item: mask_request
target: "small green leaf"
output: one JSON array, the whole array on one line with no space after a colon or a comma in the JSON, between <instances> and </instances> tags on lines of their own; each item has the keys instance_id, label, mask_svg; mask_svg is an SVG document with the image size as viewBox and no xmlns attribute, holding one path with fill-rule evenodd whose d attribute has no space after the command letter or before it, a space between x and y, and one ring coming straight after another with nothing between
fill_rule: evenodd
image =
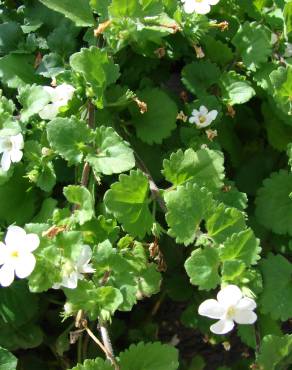
<instances>
[{"instance_id":1,"label":"small green leaf","mask_svg":"<svg viewBox=\"0 0 292 370\"><path fill-rule=\"evenodd\" d=\"M246 21L239 29L236 34L232 40L232 42L236 47L238 54L242 56L243 62L248 69L254 71L267 61L272 52L271 37L271 32L268 28L261 24L254 22L250 23Z\"/></svg>"},{"instance_id":2,"label":"small green leaf","mask_svg":"<svg viewBox=\"0 0 292 370\"><path fill-rule=\"evenodd\" d=\"M264 369L288 369L292 362L292 358L291 354L292 350L292 335L286 335L281 336L271 335L266 335L262 340L259 354L257 359L257 363Z\"/></svg>"},{"instance_id":3,"label":"small green leaf","mask_svg":"<svg viewBox=\"0 0 292 370\"><path fill-rule=\"evenodd\" d=\"M122 225L125 230L133 235L142 238L150 231L153 223L153 219L149 209L149 185L147 177L140 171L131 171L129 176L123 174L119 176L119 182L114 183L111 187L111 189L106 192L104 199L105 204L107 208L117 219Z\"/></svg>"},{"instance_id":4,"label":"small green leaf","mask_svg":"<svg viewBox=\"0 0 292 370\"><path fill-rule=\"evenodd\" d=\"M233 71L222 73L219 84L221 88L223 100L228 104L232 105L245 103L251 99L255 95L255 91L252 87L250 83L244 76L240 75Z\"/></svg>"},{"instance_id":5,"label":"small green leaf","mask_svg":"<svg viewBox=\"0 0 292 370\"><path fill-rule=\"evenodd\" d=\"M94 215L94 205L92 197L88 189L83 186L71 185L66 187L65 187L63 191L65 196L68 201L78 206L74 213L74 217L79 224L82 225L86 222L91 220Z\"/></svg>"},{"instance_id":6,"label":"small green leaf","mask_svg":"<svg viewBox=\"0 0 292 370\"><path fill-rule=\"evenodd\" d=\"M7 54L12 51L17 49L18 43L22 40L23 34L21 29L20 24L12 21L13 22L5 22L0 25L0 53L3 54Z\"/></svg>"},{"instance_id":7,"label":"small green leaf","mask_svg":"<svg viewBox=\"0 0 292 370\"><path fill-rule=\"evenodd\" d=\"M109 360L106 361L100 358L96 358L95 360L91 360L87 359L83 364L79 364L75 367L70 370L112 370L113 368Z\"/></svg>"},{"instance_id":8,"label":"small green leaf","mask_svg":"<svg viewBox=\"0 0 292 370\"><path fill-rule=\"evenodd\" d=\"M141 342L137 344L132 344L127 350L119 354L120 360L121 369L128 370L177 370L179 365L178 360L178 353L177 349L170 345L162 344L158 342L150 343L145 343Z\"/></svg>"},{"instance_id":9,"label":"small green leaf","mask_svg":"<svg viewBox=\"0 0 292 370\"><path fill-rule=\"evenodd\" d=\"M40 0L44 5L53 10L62 13L66 17L72 20L78 26L85 27L94 25L93 15L91 9L89 5L89 0L74 0L74 3L70 0L61 0L63 1L55 0Z\"/></svg>"},{"instance_id":10,"label":"small green leaf","mask_svg":"<svg viewBox=\"0 0 292 370\"><path fill-rule=\"evenodd\" d=\"M81 149L85 143L89 141L90 137L90 131L85 122L77 120L74 116L70 118L57 118L48 123L47 128L48 140L52 148L65 159L71 164L77 164L81 162L83 157L83 153Z\"/></svg>"},{"instance_id":11,"label":"small green leaf","mask_svg":"<svg viewBox=\"0 0 292 370\"><path fill-rule=\"evenodd\" d=\"M191 244L195 239L199 230L199 226L201 222L208 214L213 204L212 195L205 188L201 188L195 184L188 183L184 186L179 186L176 190L167 192L164 193L164 198L166 202L167 210L166 218L169 228L169 234L176 239L177 243L182 243L185 245Z\"/></svg>"},{"instance_id":12,"label":"small green leaf","mask_svg":"<svg viewBox=\"0 0 292 370\"><path fill-rule=\"evenodd\" d=\"M88 49L84 48L79 52L74 54L70 57L70 64L72 68L75 72L81 73L84 77L87 83L91 86L93 93L97 99L96 102L98 108L103 108L104 104L104 94L106 87L116 82L119 76L119 68L108 56L107 52L96 47L92 47Z\"/></svg>"},{"instance_id":13,"label":"small green leaf","mask_svg":"<svg viewBox=\"0 0 292 370\"><path fill-rule=\"evenodd\" d=\"M188 275L192 284L198 285L200 290L207 290L214 289L220 282L220 278L218 273L218 269L220 264L219 255L217 249L208 247L202 249L198 249L192 252L191 256L186 260L185 264L185 268Z\"/></svg>"},{"instance_id":14,"label":"small green leaf","mask_svg":"<svg viewBox=\"0 0 292 370\"><path fill-rule=\"evenodd\" d=\"M17 362L17 358L11 353L5 349L0 347L0 370L16 370Z\"/></svg>"},{"instance_id":15,"label":"small green leaf","mask_svg":"<svg viewBox=\"0 0 292 370\"><path fill-rule=\"evenodd\" d=\"M224 159L221 152L207 149L201 149L196 152L192 149L187 149L184 153L180 148L176 153L172 153L169 160L165 159L163 162L163 173L166 179L174 185L177 186L183 184L188 181L191 181L201 186L205 186L209 188L219 188L223 185L224 171Z\"/></svg>"},{"instance_id":16,"label":"small green leaf","mask_svg":"<svg viewBox=\"0 0 292 370\"><path fill-rule=\"evenodd\" d=\"M284 321L288 320L292 315L292 305L291 307L292 293L291 279L292 271L292 264L285 258L281 255L277 255L269 254L268 257L261 262L261 268L263 276L264 289L260 297L261 312L270 314L273 319L280 319Z\"/></svg>"},{"instance_id":17,"label":"small green leaf","mask_svg":"<svg viewBox=\"0 0 292 370\"><path fill-rule=\"evenodd\" d=\"M21 119L25 122L31 117L35 114L39 113L45 105L50 102L50 95L46 92L42 86L31 85L27 85L23 88L20 88L19 93L18 99L23 107L21 111Z\"/></svg>"},{"instance_id":18,"label":"small green leaf","mask_svg":"<svg viewBox=\"0 0 292 370\"><path fill-rule=\"evenodd\" d=\"M259 256L261 249L259 246L259 240L255 236L252 230L249 228L239 233L234 234L226 240L225 240L223 244L219 250L220 258L222 261L233 260L238 260L244 262L247 266L255 264L260 257Z\"/></svg>"},{"instance_id":19,"label":"small green leaf","mask_svg":"<svg viewBox=\"0 0 292 370\"><path fill-rule=\"evenodd\" d=\"M201 61L199 62L193 62L185 66L182 71L182 81L189 91L198 96L205 95L207 94L207 89L212 85L218 82L220 75L220 71L216 64L212 63L208 61Z\"/></svg>"},{"instance_id":20,"label":"small green leaf","mask_svg":"<svg viewBox=\"0 0 292 370\"><path fill-rule=\"evenodd\" d=\"M281 170L277 173L273 173L270 178L264 180L262 189L261 187L258 192L256 200L256 216L259 222L267 228L280 235L285 234L292 235L292 225L291 221L292 207L292 201L291 197L292 187L292 174L284 170Z\"/></svg>"},{"instance_id":21,"label":"small green leaf","mask_svg":"<svg viewBox=\"0 0 292 370\"><path fill-rule=\"evenodd\" d=\"M285 114L292 115L292 68L289 64L287 67L280 67L272 72L271 71L270 78L271 82L274 88L274 97L279 106ZM292 120L287 120L289 124Z\"/></svg>"},{"instance_id":22,"label":"small green leaf","mask_svg":"<svg viewBox=\"0 0 292 370\"><path fill-rule=\"evenodd\" d=\"M132 169L135 165L135 160L134 156L133 151L129 146L129 144L120 137L113 128L102 126L96 129L94 142L95 146L93 153L87 155L86 159L89 163L94 169L97 173L101 173L107 175L124 172Z\"/></svg>"},{"instance_id":23,"label":"small green leaf","mask_svg":"<svg viewBox=\"0 0 292 370\"><path fill-rule=\"evenodd\" d=\"M206 221L206 227L208 231L208 235L217 243L221 243L225 241L227 237L230 237L233 233L237 233L245 229L246 227L245 217L244 213L240 211L235 208L230 208L221 203L215 209L210 215Z\"/></svg>"},{"instance_id":24,"label":"small green leaf","mask_svg":"<svg viewBox=\"0 0 292 370\"><path fill-rule=\"evenodd\" d=\"M147 104L147 112L142 115L137 106L133 105L133 109L131 109L132 117L132 121L136 129L137 135L143 142L150 144L156 143L160 145L161 141L169 136L176 126L177 107L174 101L163 91L157 88L147 88L137 94L140 100Z\"/></svg>"}]
</instances>

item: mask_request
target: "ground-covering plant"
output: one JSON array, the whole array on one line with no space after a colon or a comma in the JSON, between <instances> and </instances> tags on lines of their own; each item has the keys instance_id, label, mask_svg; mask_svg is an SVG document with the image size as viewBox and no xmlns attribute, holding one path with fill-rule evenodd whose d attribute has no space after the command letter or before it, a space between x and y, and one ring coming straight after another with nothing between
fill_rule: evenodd
<instances>
[{"instance_id":1,"label":"ground-covering plant","mask_svg":"<svg viewBox=\"0 0 292 370\"><path fill-rule=\"evenodd\" d=\"M292 337L291 330L292 304L292 173L292 0L1 0L0 5L0 73L1 83L0 110L0 370L69 370L220 370L239 369L284 370L292 367Z\"/></svg>"}]
</instances>

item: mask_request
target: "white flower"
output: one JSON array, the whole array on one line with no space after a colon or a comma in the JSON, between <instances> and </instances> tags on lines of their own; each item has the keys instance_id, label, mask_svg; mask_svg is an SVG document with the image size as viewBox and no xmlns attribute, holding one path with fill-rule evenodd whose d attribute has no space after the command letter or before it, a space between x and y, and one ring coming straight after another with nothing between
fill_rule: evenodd
<instances>
[{"instance_id":1,"label":"white flower","mask_svg":"<svg viewBox=\"0 0 292 370\"><path fill-rule=\"evenodd\" d=\"M47 104L39 113L40 117L45 120L51 120L57 116L59 112L59 108L67 105L68 101L72 99L75 89L73 86L64 83L60 85L55 88L53 88L49 86L45 86L43 87L44 89L50 96L51 103Z\"/></svg>"},{"instance_id":2,"label":"white flower","mask_svg":"<svg viewBox=\"0 0 292 370\"><path fill-rule=\"evenodd\" d=\"M205 106L201 106L198 110L194 109L190 118L189 117L189 121L190 123L194 123L196 124L198 128L203 128L209 126L216 118L218 114L218 110L211 110L209 113L208 110Z\"/></svg>"},{"instance_id":3,"label":"white flower","mask_svg":"<svg viewBox=\"0 0 292 370\"><path fill-rule=\"evenodd\" d=\"M191 13L195 12L199 14L205 14L209 13L211 9L211 5L213 5L217 4L220 0L181 0L184 4L184 9L186 13Z\"/></svg>"},{"instance_id":4,"label":"white flower","mask_svg":"<svg viewBox=\"0 0 292 370\"><path fill-rule=\"evenodd\" d=\"M14 275L21 279L29 276L34 269L36 261L34 256L32 253L39 245L40 241L38 235L32 233L28 234L21 227L15 226L9 226L5 239L5 244L0 241L0 265L2 265L0 269L0 284L5 287L11 285L14 280Z\"/></svg>"},{"instance_id":5,"label":"white flower","mask_svg":"<svg viewBox=\"0 0 292 370\"><path fill-rule=\"evenodd\" d=\"M22 150L24 145L23 137L21 133L18 134L13 136L1 136L0 139L0 153L4 153L2 154L1 163L1 167L3 171L8 171L10 167L11 163L11 162L16 163L21 161L23 154Z\"/></svg>"},{"instance_id":6,"label":"white flower","mask_svg":"<svg viewBox=\"0 0 292 370\"><path fill-rule=\"evenodd\" d=\"M238 324L253 324L257 319L257 315L253 311L256 307L256 303L252 298L244 297L239 287L235 285L229 285L219 291L217 295L217 300L213 299L208 299L202 302L198 309L200 315L215 319L219 319L219 321L212 325L209 330L216 334L225 334L232 330L234 326L234 322Z\"/></svg>"},{"instance_id":7,"label":"white flower","mask_svg":"<svg viewBox=\"0 0 292 370\"><path fill-rule=\"evenodd\" d=\"M66 260L62 267L62 281L53 285L53 289L60 289L61 286L71 289L77 288L78 280L84 280L84 275L82 274L89 273L94 273L95 271L90 263L89 263L91 259L92 255L92 250L88 245L84 245L82 250L78 257L75 261L70 260Z\"/></svg>"}]
</instances>

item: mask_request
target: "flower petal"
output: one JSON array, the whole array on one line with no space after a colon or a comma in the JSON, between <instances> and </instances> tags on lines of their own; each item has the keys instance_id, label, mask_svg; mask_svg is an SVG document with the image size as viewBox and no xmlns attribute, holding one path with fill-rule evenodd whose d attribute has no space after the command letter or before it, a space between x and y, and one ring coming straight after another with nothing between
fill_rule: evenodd
<instances>
[{"instance_id":1,"label":"flower petal","mask_svg":"<svg viewBox=\"0 0 292 370\"><path fill-rule=\"evenodd\" d=\"M207 317L215 319L219 319L223 317L225 313L226 310L214 299L208 299L203 302L200 305L198 309L198 313L203 316L207 316Z\"/></svg>"},{"instance_id":2,"label":"flower petal","mask_svg":"<svg viewBox=\"0 0 292 370\"><path fill-rule=\"evenodd\" d=\"M30 233L25 236L24 245L25 249L30 252L31 252L38 248L39 244L40 244L40 240L37 234Z\"/></svg>"},{"instance_id":3,"label":"flower petal","mask_svg":"<svg viewBox=\"0 0 292 370\"><path fill-rule=\"evenodd\" d=\"M239 324L252 324L257 320L257 316L256 313L250 310L238 310L236 309L234 314L233 317L234 321Z\"/></svg>"},{"instance_id":4,"label":"flower petal","mask_svg":"<svg viewBox=\"0 0 292 370\"><path fill-rule=\"evenodd\" d=\"M4 151L1 159L1 164L2 170L6 172L7 171L9 170L11 163L10 152Z\"/></svg>"},{"instance_id":5,"label":"flower petal","mask_svg":"<svg viewBox=\"0 0 292 370\"><path fill-rule=\"evenodd\" d=\"M5 244L1 242L0 243L0 265L4 264L6 262L7 258L7 248Z\"/></svg>"},{"instance_id":6,"label":"flower petal","mask_svg":"<svg viewBox=\"0 0 292 370\"><path fill-rule=\"evenodd\" d=\"M190 0L186 0L184 6L184 11L189 14L194 12L195 10L196 5L194 1Z\"/></svg>"},{"instance_id":7,"label":"flower petal","mask_svg":"<svg viewBox=\"0 0 292 370\"><path fill-rule=\"evenodd\" d=\"M22 245L26 237L26 233L24 229L20 227L16 226L12 225L14 226L9 226L7 232L5 239L5 242L8 247L13 247L17 246Z\"/></svg>"},{"instance_id":8,"label":"flower petal","mask_svg":"<svg viewBox=\"0 0 292 370\"><path fill-rule=\"evenodd\" d=\"M206 14L210 12L211 8L207 1L202 1L204 2L195 2L195 12L198 14Z\"/></svg>"},{"instance_id":9,"label":"flower petal","mask_svg":"<svg viewBox=\"0 0 292 370\"><path fill-rule=\"evenodd\" d=\"M206 119L207 117L207 121L209 118L210 122L211 122L215 120L218 114L218 111L217 110L213 110L208 113Z\"/></svg>"},{"instance_id":10,"label":"flower petal","mask_svg":"<svg viewBox=\"0 0 292 370\"><path fill-rule=\"evenodd\" d=\"M220 0L208 0L208 3L211 5L217 5L215 4L219 3Z\"/></svg>"},{"instance_id":11,"label":"flower petal","mask_svg":"<svg viewBox=\"0 0 292 370\"><path fill-rule=\"evenodd\" d=\"M22 253L15 263L15 273L18 278L25 278L29 276L35 268L36 260L33 254L31 253Z\"/></svg>"},{"instance_id":12,"label":"flower petal","mask_svg":"<svg viewBox=\"0 0 292 370\"><path fill-rule=\"evenodd\" d=\"M10 139L14 149L23 149L24 146L24 142L23 137L21 133L18 134L10 137Z\"/></svg>"},{"instance_id":13,"label":"flower petal","mask_svg":"<svg viewBox=\"0 0 292 370\"><path fill-rule=\"evenodd\" d=\"M210 327L211 332L212 332L215 334L223 335L229 332L233 329L234 325L234 322L231 320L221 320L217 322Z\"/></svg>"},{"instance_id":14,"label":"flower petal","mask_svg":"<svg viewBox=\"0 0 292 370\"><path fill-rule=\"evenodd\" d=\"M256 302L252 299L247 297L243 297L238 303L236 306L237 309L253 310L257 307Z\"/></svg>"},{"instance_id":15,"label":"flower petal","mask_svg":"<svg viewBox=\"0 0 292 370\"><path fill-rule=\"evenodd\" d=\"M89 245L83 245L83 247L79 255L77 262L77 266L81 266L80 267L88 263L90 260L92 256L92 251Z\"/></svg>"},{"instance_id":16,"label":"flower petal","mask_svg":"<svg viewBox=\"0 0 292 370\"><path fill-rule=\"evenodd\" d=\"M22 158L23 154L23 152L21 150L15 149L10 152L11 161L14 163L20 162Z\"/></svg>"},{"instance_id":17,"label":"flower petal","mask_svg":"<svg viewBox=\"0 0 292 370\"><path fill-rule=\"evenodd\" d=\"M201 105L203 106L200 106L199 111L200 115L202 116L206 116L208 114L208 110L205 106Z\"/></svg>"},{"instance_id":18,"label":"flower petal","mask_svg":"<svg viewBox=\"0 0 292 370\"><path fill-rule=\"evenodd\" d=\"M234 306L239 302L242 297L242 293L240 289L240 288L235 285L229 285L222 289L221 289L217 295L217 299L219 303L223 305L225 307Z\"/></svg>"},{"instance_id":19,"label":"flower petal","mask_svg":"<svg viewBox=\"0 0 292 370\"><path fill-rule=\"evenodd\" d=\"M68 276L63 278L61 285L62 286L63 286L70 289L75 289L77 287L78 283L78 274L77 272L73 272Z\"/></svg>"},{"instance_id":20,"label":"flower petal","mask_svg":"<svg viewBox=\"0 0 292 370\"><path fill-rule=\"evenodd\" d=\"M0 284L4 287L10 286L14 280L14 269L12 265L8 264L4 264L0 269Z\"/></svg>"},{"instance_id":21,"label":"flower petal","mask_svg":"<svg viewBox=\"0 0 292 370\"><path fill-rule=\"evenodd\" d=\"M201 123L200 122L198 117L196 117L193 116L189 118L189 122L193 124L193 123L197 124Z\"/></svg>"},{"instance_id":22,"label":"flower petal","mask_svg":"<svg viewBox=\"0 0 292 370\"><path fill-rule=\"evenodd\" d=\"M10 142L10 137L8 136L3 136L1 137L0 138L0 153L7 151L7 147L9 146Z\"/></svg>"},{"instance_id":23,"label":"flower petal","mask_svg":"<svg viewBox=\"0 0 292 370\"><path fill-rule=\"evenodd\" d=\"M50 120L54 119L57 115L59 111L59 107L57 105L53 104L49 104L45 106L39 113L40 118L44 120Z\"/></svg>"}]
</instances>

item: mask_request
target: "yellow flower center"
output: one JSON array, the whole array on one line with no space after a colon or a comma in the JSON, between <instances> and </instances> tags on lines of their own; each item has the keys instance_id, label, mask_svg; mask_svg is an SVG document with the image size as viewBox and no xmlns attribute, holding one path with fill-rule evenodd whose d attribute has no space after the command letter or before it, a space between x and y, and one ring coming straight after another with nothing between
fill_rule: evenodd
<instances>
[{"instance_id":1,"label":"yellow flower center","mask_svg":"<svg viewBox=\"0 0 292 370\"><path fill-rule=\"evenodd\" d=\"M233 317L235 313L235 308L232 306L231 305L228 309L226 314L227 318L233 318Z\"/></svg>"},{"instance_id":2,"label":"yellow flower center","mask_svg":"<svg viewBox=\"0 0 292 370\"><path fill-rule=\"evenodd\" d=\"M205 0L195 0L195 2L200 3L204 1Z\"/></svg>"},{"instance_id":3,"label":"yellow flower center","mask_svg":"<svg viewBox=\"0 0 292 370\"><path fill-rule=\"evenodd\" d=\"M18 258L19 256L19 252L16 250L15 250L11 252L11 257L14 258Z\"/></svg>"},{"instance_id":4,"label":"yellow flower center","mask_svg":"<svg viewBox=\"0 0 292 370\"><path fill-rule=\"evenodd\" d=\"M200 116L199 119L200 123L202 123L202 124L206 122L206 117L204 116Z\"/></svg>"}]
</instances>

